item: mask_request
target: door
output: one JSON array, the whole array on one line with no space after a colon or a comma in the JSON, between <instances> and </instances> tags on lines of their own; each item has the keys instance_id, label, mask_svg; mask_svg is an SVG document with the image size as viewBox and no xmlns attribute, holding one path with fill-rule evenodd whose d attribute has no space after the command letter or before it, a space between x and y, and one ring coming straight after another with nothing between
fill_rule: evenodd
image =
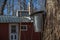
<instances>
[{"instance_id":1,"label":"door","mask_svg":"<svg viewBox=\"0 0 60 40\"><path fill-rule=\"evenodd\" d=\"M18 40L18 25L16 24L10 24L9 27L9 36L10 34L9 39L12 40Z\"/></svg>"}]
</instances>

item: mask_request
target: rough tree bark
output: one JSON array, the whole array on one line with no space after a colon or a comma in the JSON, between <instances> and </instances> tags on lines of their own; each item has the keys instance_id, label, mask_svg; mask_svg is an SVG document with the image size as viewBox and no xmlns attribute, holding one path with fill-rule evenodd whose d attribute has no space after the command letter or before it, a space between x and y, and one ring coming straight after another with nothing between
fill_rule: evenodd
<instances>
[{"instance_id":1,"label":"rough tree bark","mask_svg":"<svg viewBox=\"0 0 60 40\"><path fill-rule=\"evenodd\" d=\"M43 40L60 40L60 0L46 0L46 10L47 14L44 27L43 36Z\"/></svg>"},{"instance_id":2,"label":"rough tree bark","mask_svg":"<svg viewBox=\"0 0 60 40\"><path fill-rule=\"evenodd\" d=\"M3 4L2 5L0 8L0 15L3 15L4 8L7 2L7 0L4 0ZM3 1L3 0L2 0L2 1Z\"/></svg>"}]
</instances>

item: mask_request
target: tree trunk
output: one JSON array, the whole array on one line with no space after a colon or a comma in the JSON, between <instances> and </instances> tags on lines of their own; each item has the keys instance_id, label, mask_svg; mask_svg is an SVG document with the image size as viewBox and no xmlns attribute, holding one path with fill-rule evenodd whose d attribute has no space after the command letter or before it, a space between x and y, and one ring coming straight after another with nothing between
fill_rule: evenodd
<instances>
[{"instance_id":1,"label":"tree trunk","mask_svg":"<svg viewBox=\"0 0 60 40\"><path fill-rule=\"evenodd\" d=\"M4 8L7 2L7 0L4 0L3 4L2 5L0 8L0 15L3 15ZM2 1L3 1L3 0L2 0Z\"/></svg>"},{"instance_id":2,"label":"tree trunk","mask_svg":"<svg viewBox=\"0 0 60 40\"><path fill-rule=\"evenodd\" d=\"M47 14L44 27L43 36L43 40L60 40L60 0L46 0L46 10Z\"/></svg>"}]
</instances>

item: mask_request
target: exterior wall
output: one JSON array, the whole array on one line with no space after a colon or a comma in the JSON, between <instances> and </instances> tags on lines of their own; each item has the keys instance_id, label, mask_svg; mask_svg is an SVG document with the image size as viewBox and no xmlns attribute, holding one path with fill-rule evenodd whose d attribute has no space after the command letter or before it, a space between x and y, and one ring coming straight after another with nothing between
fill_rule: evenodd
<instances>
[{"instance_id":1,"label":"exterior wall","mask_svg":"<svg viewBox=\"0 0 60 40\"><path fill-rule=\"evenodd\" d=\"M26 25L27 24L28 27L26 28L28 28L27 31L21 31L21 40L41 40L41 38L39 37L41 37L39 32L34 32L33 23L29 23L31 22L28 23L22 23L22 25ZM9 40L9 23L0 23L0 40ZM19 23L19 25L20 25L20 24Z\"/></svg>"},{"instance_id":2,"label":"exterior wall","mask_svg":"<svg viewBox=\"0 0 60 40\"><path fill-rule=\"evenodd\" d=\"M0 40L9 40L9 32L8 25L10 24L4 23L0 23Z\"/></svg>"},{"instance_id":3,"label":"exterior wall","mask_svg":"<svg viewBox=\"0 0 60 40\"><path fill-rule=\"evenodd\" d=\"M26 25L27 24L28 27L26 28L28 28L27 31L22 31L21 34L21 40L41 40L41 35L39 34L42 34L38 32L34 32L34 28L33 23L26 23L22 23L22 25Z\"/></svg>"}]
</instances>

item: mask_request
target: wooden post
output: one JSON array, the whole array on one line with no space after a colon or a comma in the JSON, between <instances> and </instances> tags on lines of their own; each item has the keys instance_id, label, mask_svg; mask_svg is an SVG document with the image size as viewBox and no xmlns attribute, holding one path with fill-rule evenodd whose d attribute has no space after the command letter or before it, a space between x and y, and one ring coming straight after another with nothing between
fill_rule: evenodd
<instances>
[{"instance_id":1,"label":"wooden post","mask_svg":"<svg viewBox=\"0 0 60 40\"><path fill-rule=\"evenodd\" d=\"M21 21L20 23L20 40L21 40ZM20 19L21 17L21 11L20 13Z\"/></svg>"},{"instance_id":2,"label":"wooden post","mask_svg":"<svg viewBox=\"0 0 60 40\"><path fill-rule=\"evenodd\" d=\"M12 1L8 0L7 5L7 10L8 8L7 12L8 16L10 13L10 2Z\"/></svg>"},{"instance_id":3,"label":"wooden post","mask_svg":"<svg viewBox=\"0 0 60 40\"><path fill-rule=\"evenodd\" d=\"M12 15L15 16L14 11L14 0L12 0Z\"/></svg>"}]
</instances>

